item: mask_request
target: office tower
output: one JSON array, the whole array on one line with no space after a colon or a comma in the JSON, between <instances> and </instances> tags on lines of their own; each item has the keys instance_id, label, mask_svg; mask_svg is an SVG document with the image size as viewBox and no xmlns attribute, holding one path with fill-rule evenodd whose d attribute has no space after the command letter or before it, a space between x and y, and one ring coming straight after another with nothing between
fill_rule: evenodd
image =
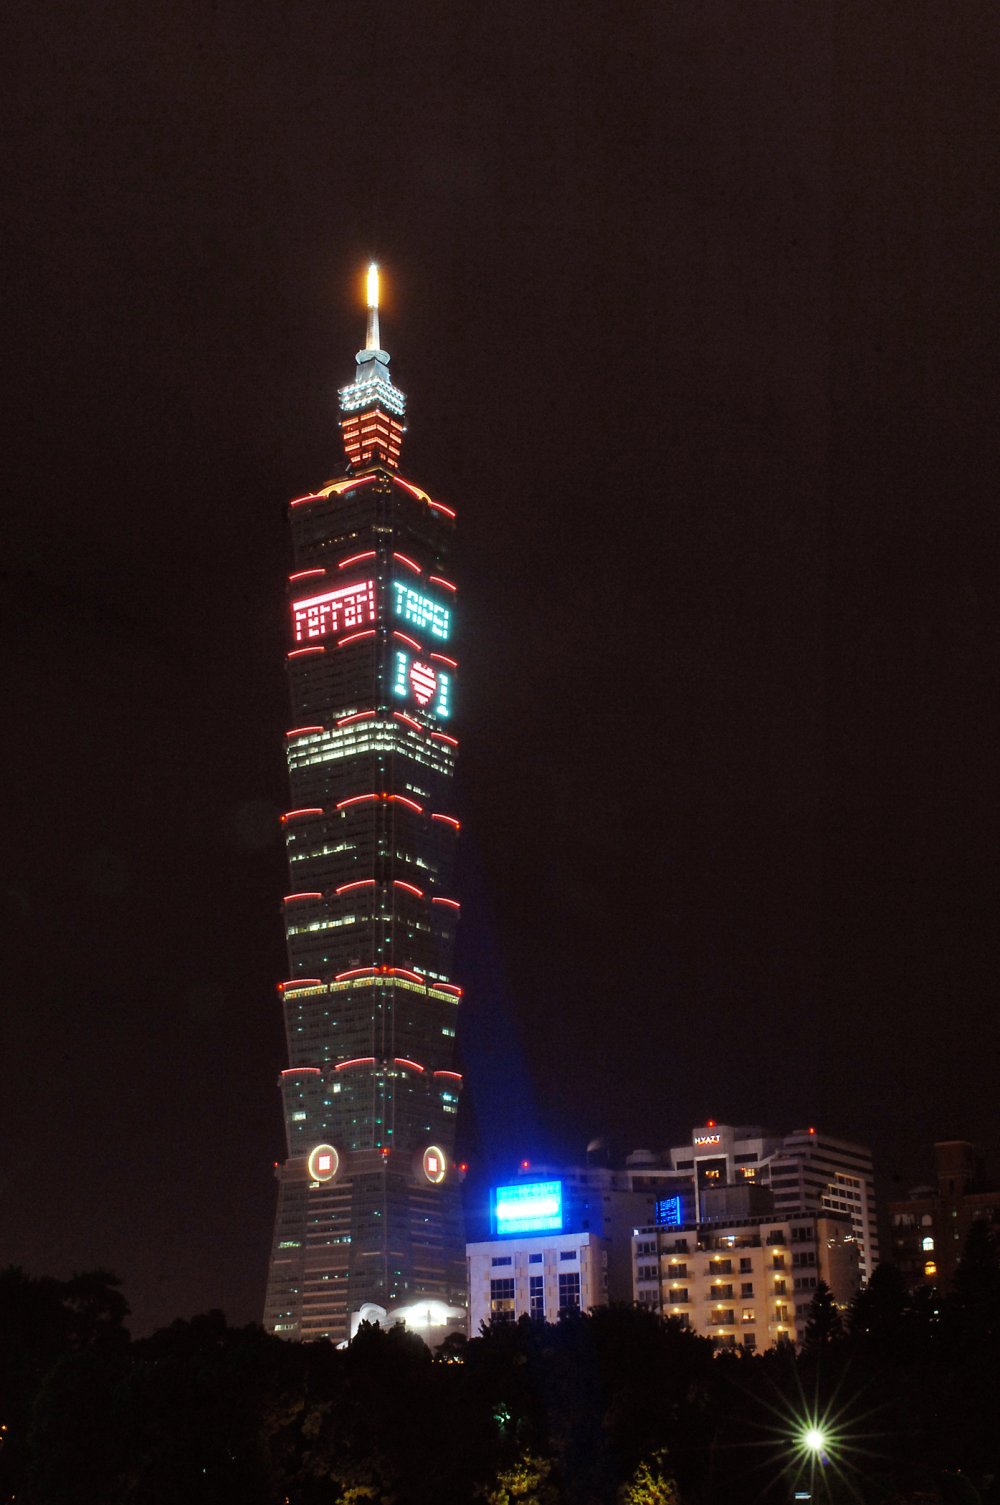
<instances>
[{"instance_id":1,"label":"office tower","mask_svg":"<svg viewBox=\"0 0 1000 1505\"><path fill-rule=\"evenodd\" d=\"M346 467L342 476L290 502L294 567L289 579L288 668L293 721L286 737L292 806L283 818L291 882L283 904L289 976L280 986L289 1061L281 1076L288 1156L278 1170L279 1196L264 1325L285 1338L346 1340L360 1319L405 1316L419 1329L459 1320L465 1292L459 1177L452 1153L460 1078L454 1067L455 1022L461 992L451 973L458 905L451 884L459 822L453 812L456 587L446 566L455 513L398 472L406 398L393 382L379 336L377 270L369 271L367 338L352 381L339 394Z\"/></svg>"}]
</instances>

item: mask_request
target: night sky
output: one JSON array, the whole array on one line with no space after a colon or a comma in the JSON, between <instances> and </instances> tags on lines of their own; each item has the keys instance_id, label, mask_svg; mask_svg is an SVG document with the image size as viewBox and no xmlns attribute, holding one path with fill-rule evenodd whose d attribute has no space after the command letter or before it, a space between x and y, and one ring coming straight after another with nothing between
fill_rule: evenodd
<instances>
[{"instance_id":1,"label":"night sky","mask_svg":"<svg viewBox=\"0 0 1000 1505\"><path fill-rule=\"evenodd\" d=\"M363 337L363 266L384 265L382 336L410 405L402 471L458 511L462 626L457 811L462 817L463 1146L481 1175L521 1154L575 1156L599 1133L619 1151L681 1143L703 1119L825 1129L872 1143L885 1191L928 1179L933 1139L966 1136L998 1149L998 1025L990 905L995 878L997 342L998 16L996 5L626 0L621 4L185 0L137 5L10 6L3 22L5 181L3 1009L0 1013L0 1261L59 1276L101 1263L122 1274L138 1331L217 1305L237 1322L259 1319L283 1136L275 1081L285 1055L274 982L283 976L285 645L286 502L342 470L335 400Z\"/></svg>"}]
</instances>

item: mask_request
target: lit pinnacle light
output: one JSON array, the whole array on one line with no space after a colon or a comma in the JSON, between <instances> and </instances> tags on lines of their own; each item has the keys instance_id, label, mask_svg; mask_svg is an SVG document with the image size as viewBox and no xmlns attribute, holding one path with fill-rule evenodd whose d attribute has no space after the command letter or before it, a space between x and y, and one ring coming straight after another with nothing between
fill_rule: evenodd
<instances>
[{"instance_id":1,"label":"lit pinnacle light","mask_svg":"<svg viewBox=\"0 0 1000 1505\"><path fill-rule=\"evenodd\" d=\"M454 1136L461 1077L454 1067L455 1021L462 989L452 978L452 960L459 905L451 884L459 822L453 812L456 596L446 563L455 517L453 510L398 473L406 399L391 377L378 325L379 272L373 263L366 274L367 330L352 381L339 391L341 433L347 464L341 476L290 502L295 564L289 580L287 665L293 716L285 738L292 798L284 819L290 882L282 905L290 971L280 987L289 1062L280 1079L288 1154L279 1171L279 1197L264 1325L282 1337L345 1340L360 1320L418 1309L434 1320L461 1321L465 1296L464 1254Z\"/></svg>"},{"instance_id":2,"label":"lit pinnacle light","mask_svg":"<svg viewBox=\"0 0 1000 1505\"><path fill-rule=\"evenodd\" d=\"M373 262L369 265L367 275L367 297L368 319L366 338L366 350L378 350L380 342L378 313L379 303L379 270L377 264Z\"/></svg>"}]
</instances>

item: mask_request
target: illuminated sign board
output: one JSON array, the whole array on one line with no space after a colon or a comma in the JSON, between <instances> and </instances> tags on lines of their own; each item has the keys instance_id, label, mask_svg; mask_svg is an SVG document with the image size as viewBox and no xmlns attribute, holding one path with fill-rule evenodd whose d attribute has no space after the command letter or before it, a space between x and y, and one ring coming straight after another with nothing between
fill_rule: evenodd
<instances>
[{"instance_id":1,"label":"illuminated sign board","mask_svg":"<svg viewBox=\"0 0 1000 1505\"><path fill-rule=\"evenodd\" d=\"M680 1226L682 1222L682 1203L679 1194L668 1198L658 1199L655 1204L655 1223L662 1226Z\"/></svg>"},{"instance_id":2,"label":"illuminated sign board","mask_svg":"<svg viewBox=\"0 0 1000 1505\"><path fill-rule=\"evenodd\" d=\"M393 692L395 696L410 701L444 719L450 716L452 676L408 652L397 649L394 654Z\"/></svg>"},{"instance_id":3,"label":"illuminated sign board","mask_svg":"<svg viewBox=\"0 0 1000 1505\"><path fill-rule=\"evenodd\" d=\"M528 1234L538 1232L560 1232L564 1228L562 1182L558 1180L496 1187L493 1194L495 1227L497 1236Z\"/></svg>"},{"instance_id":4,"label":"illuminated sign board","mask_svg":"<svg viewBox=\"0 0 1000 1505\"><path fill-rule=\"evenodd\" d=\"M422 1167L425 1178L433 1185L439 1185L445 1178L447 1171L447 1161L444 1153L439 1147L432 1145L425 1150L422 1157Z\"/></svg>"},{"instance_id":5,"label":"illuminated sign board","mask_svg":"<svg viewBox=\"0 0 1000 1505\"><path fill-rule=\"evenodd\" d=\"M295 600L292 604L294 638L296 643L304 643L336 633L362 627L375 622L376 618L374 579L355 582L316 596Z\"/></svg>"},{"instance_id":6,"label":"illuminated sign board","mask_svg":"<svg viewBox=\"0 0 1000 1505\"><path fill-rule=\"evenodd\" d=\"M712 1133L710 1134L695 1134L693 1142L696 1147L718 1145L722 1142L720 1133Z\"/></svg>"},{"instance_id":7,"label":"illuminated sign board","mask_svg":"<svg viewBox=\"0 0 1000 1505\"><path fill-rule=\"evenodd\" d=\"M416 590L404 582L397 580L392 583L395 615L407 622L417 630L429 632L431 636L442 642L449 638L451 630L451 610L436 600Z\"/></svg>"}]
</instances>

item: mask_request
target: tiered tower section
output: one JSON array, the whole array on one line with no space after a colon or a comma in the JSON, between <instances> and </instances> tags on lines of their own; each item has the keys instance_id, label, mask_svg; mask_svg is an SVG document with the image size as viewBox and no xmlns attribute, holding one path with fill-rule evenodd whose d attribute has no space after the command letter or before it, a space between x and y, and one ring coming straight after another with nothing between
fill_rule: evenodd
<instances>
[{"instance_id":1,"label":"tiered tower section","mask_svg":"<svg viewBox=\"0 0 1000 1505\"><path fill-rule=\"evenodd\" d=\"M286 737L292 805L283 818L291 882L283 904L290 974L281 985L289 1064L281 1074L288 1154L279 1171L279 1197L264 1326L287 1338L345 1340L361 1316L464 1303L465 1280L458 1176L452 1153L460 1078L453 1067L456 1015L461 992L451 973L458 908L451 881L459 823L452 808L456 588L446 566L455 513L397 473L405 398L388 375L389 356L379 347L377 283L370 272L368 334L354 381L339 392L347 475L290 502L295 567L289 578L289 676L293 719Z\"/></svg>"}]
</instances>

